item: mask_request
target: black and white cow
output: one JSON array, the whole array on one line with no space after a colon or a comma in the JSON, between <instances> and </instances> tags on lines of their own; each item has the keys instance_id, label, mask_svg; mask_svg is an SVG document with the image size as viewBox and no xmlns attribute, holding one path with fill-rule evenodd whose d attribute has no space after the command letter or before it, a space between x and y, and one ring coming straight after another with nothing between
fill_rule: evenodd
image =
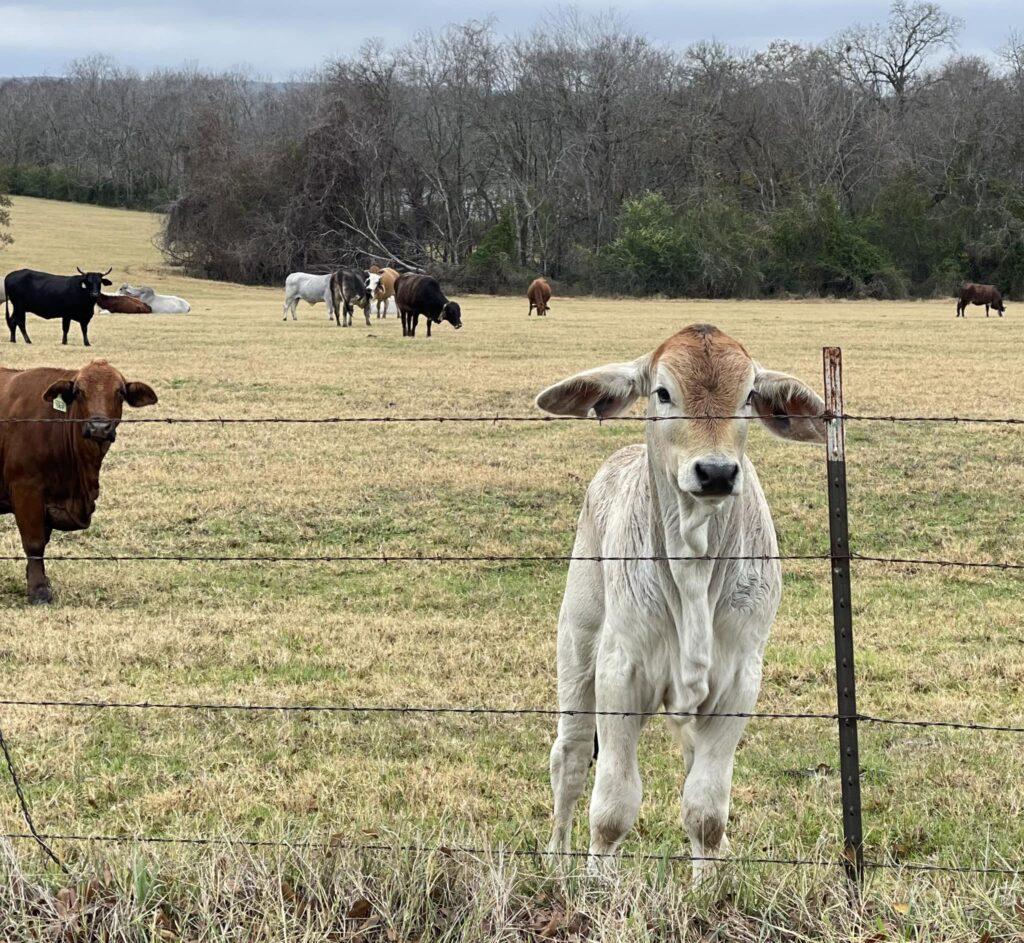
<instances>
[{"instance_id":1,"label":"black and white cow","mask_svg":"<svg viewBox=\"0 0 1024 943\"><path fill-rule=\"evenodd\" d=\"M371 325L370 314L370 305L372 297L380 281L380 274L358 269L340 269L331 276L330 291L333 300L336 323L340 312L342 316L341 326L351 327L354 305L363 309L367 326Z\"/></svg>"},{"instance_id":2,"label":"black and white cow","mask_svg":"<svg viewBox=\"0 0 1024 943\"><path fill-rule=\"evenodd\" d=\"M443 293L437 280L431 276L403 273L395 282L395 297L402 322L403 336L414 337L420 314L427 318L427 337L431 337L431 326L446 320L457 330L462 327L461 310L458 304L449 300Z\"/></svg>"},{"instance_id":3,"label":"black and white cow","mask_svg":"<svg viewBox=\"0 0 1024 943\"><path fill-rule=\"evenodd\" d=\"M21 269L9 273L4 280L5 316L10 333L10 343L16 343L16 330L20 330L25 343L32 343L26 331L26 313L32 313L45 319L62 319L63 335L62 343L66 345L71 321L80 323L84 346L90 346L87 329L103 286L113 284L105 277L112 269L102 273L94 272L84 273L79 267L77 276L59 276L28 269Z\"/></svg>"}]
</instances>

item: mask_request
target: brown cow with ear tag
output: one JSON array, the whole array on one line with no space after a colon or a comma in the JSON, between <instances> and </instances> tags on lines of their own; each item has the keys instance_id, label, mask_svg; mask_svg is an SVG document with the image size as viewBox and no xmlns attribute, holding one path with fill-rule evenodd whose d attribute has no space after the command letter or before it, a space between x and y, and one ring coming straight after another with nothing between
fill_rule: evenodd
<instances>
[{"instance_id":1,"label":"brown cow with ear tag","mask_svg":"<svg viewBox=\"0 0 1024 943\"><path fill-rule=\"evenodd\" d=\"M28 596L31 603L50 603L54 597L44 569L43 554L53 530L83 530L89 527L99 493L99 476L102 462L116 436L124 405L139 407L157 404L157 394L145 382L127 381L119 371L104 360L96 360L77 371L48 367L23 370L0 369L0 514L13 513L28 560L27 571Z\"/></svg>"}]
</instances>

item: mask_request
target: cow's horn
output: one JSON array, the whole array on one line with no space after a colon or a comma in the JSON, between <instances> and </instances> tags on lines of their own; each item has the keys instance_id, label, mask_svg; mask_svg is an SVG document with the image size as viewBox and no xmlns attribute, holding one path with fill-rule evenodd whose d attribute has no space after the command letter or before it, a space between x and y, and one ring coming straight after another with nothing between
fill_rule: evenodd
<instances>
[{"instance_id":1,"label":"cow's horn","mask_svg":"<svg viewBox=\"0 0 1024 943\"><path fill-rule=\"evenodd\" d=\"M81 268L76 266L76 271L77 269L78 273L84 276L86 274L80 269Z\"/></svg>"},{"instance_id":2,"label":"cow's horn","mask_svg":"<svg viewBox=\"0 0 1024 943\"><path fill-rule=\"evenodd\" d=\"M102 273L104 277L112 272L112 267L110 267L103 273Z\"/></svg>"}]
</instances>

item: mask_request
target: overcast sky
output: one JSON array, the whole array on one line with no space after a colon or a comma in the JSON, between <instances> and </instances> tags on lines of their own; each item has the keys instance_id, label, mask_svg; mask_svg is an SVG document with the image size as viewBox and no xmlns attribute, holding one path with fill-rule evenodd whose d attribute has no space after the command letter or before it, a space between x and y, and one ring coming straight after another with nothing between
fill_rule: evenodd
<instances>
[{"instance_id":1,"label":"overcast sky","mask_svg":"<svg viewBox=\"0 0 1024 943\"><path fill-rule=\"evenodd\" d=\"M419 31L466 19L493 17L500 35L528 31L559 5L545 0L484 0L470 5L443 0L399 0L353 3L342 0L179 0L173 3L150 0L0 0L0 75L60 74L72 58L106 51L120 63L141 69L188 64L213 69L246 65L262 78L283 79L331 57L351 55L367 37L380 37L390 45L401 45ZM657 43L682 48L697 40L716 38L732 46L757 48L778 37L806 43L825 39L851 23L885 19L888 0L795 0L773 3L762 0L639 0L614 6L629 25ZM942 7L966 20L959 47L964 51L984 55L1003 45L1012 29L1024 33L1024 3L1019 0L945 0ZM583 11L607 12L609 3L585 0L574 5Z\"/></svg>"}]
</instances>

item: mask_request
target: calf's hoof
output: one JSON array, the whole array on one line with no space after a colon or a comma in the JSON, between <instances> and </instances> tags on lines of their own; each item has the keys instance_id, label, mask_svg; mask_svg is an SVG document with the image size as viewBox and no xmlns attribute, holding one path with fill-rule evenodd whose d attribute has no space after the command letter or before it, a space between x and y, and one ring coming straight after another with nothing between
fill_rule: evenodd
<instances>
[{"instance_id":1,"label":"calf's hoof","mask_svg":"<svg viewBox=\"0 0 1024 943\"><path fill-rule=\"evenodd\" d=\"M34 605L43 605L52 603L54 600L54 595L49 585L43 585L29 589L28 596L29 602Z\"/></svg>"}]
</instances>

